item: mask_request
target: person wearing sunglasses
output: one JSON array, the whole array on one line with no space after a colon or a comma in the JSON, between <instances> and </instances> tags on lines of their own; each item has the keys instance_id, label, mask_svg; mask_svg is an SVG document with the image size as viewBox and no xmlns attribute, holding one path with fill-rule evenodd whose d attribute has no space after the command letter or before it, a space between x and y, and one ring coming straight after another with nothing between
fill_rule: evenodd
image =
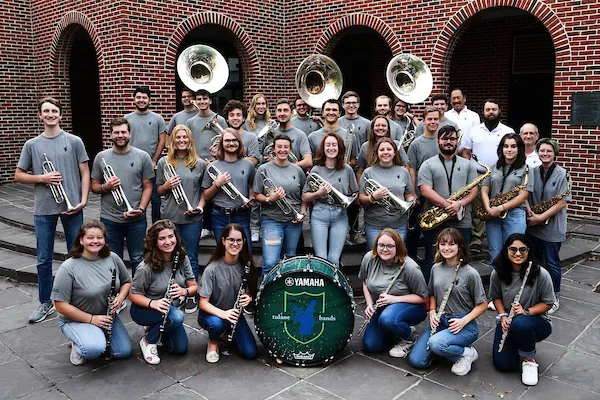
<instances>
[{"instance_id":1,"label":"person wearing sunglasses","mask_svg":"<svg viewBox=\"0 0 600 400\"><path fill-rule=\"evenodd\" d=\"M238 310L234 308L241 283L245 265L249 263L251 267L248 279L248 291L240 298L240 306L247 307L255 296L259 274L251 255L245 230L240 224L230 223L225 227L213 253L202 276L199 293L200 297L200 310L198 316L198 322L200 326L208 331L209 339L206 356L206 360L210 363L215 363L219 361L219 338L230 329L231 325L237 321L237 325L233 334L233 348L242 358L251 359L256 357L257 347L254 337L243 315L238 314Z\"/></svg>"},{"instance_id":2,"label":"person wearing sunglasses","mask_svg":"<svg viewBox=\"0 0 600 400\"><path fill-rule=\"evenodd\" d=\"M418 337L414 327L426 318L426 307L427 285L417 263L407 255L407 251L399 233L395 229L385 228L378 234L372 249L363 258L358 276L361 281L366 303L365 316L369 321L363 336L363 347L365 352L374 353L388 351L390 356L403 358L408 354Z\"/></svg>"},{"instance_id":3,"label":"person wearing sunglasses","mask_svg":"<svg viewBox=\"0 0 600 400\"><path fill-rule=\"evenodd\" d=\"M518 371L520 358L523 357L522 368L522 382L527 385L536 385L538 381L538 365L534 359L536 352L536 343L548 338L552 332L552 325L548 312L555 301L552 280L548 271L537 264L532 262L525 286L522 285L526 274L531 257L531 242L524 234L516 233L508 237L494 262L495 268L491 273L489 295L492 300L498 313L492 352L494 365L500 372ZM501 352L499 346L504 332L508 332ZM519 302L515 302L516 296L523 287ZM510 315L512 306L513 316L511 322Z\"/></svg>"}]
</instances>

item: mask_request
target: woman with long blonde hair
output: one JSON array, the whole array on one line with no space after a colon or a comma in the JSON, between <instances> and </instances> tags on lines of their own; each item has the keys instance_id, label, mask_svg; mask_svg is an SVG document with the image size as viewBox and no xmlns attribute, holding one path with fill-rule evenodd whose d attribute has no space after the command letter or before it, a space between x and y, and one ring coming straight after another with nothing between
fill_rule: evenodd
<instances>
[{"instance_id":1,"label":"woman with long blonde hair","mask_svg":"<svg viewBox=\"0 0 600 400\"><path fill-rule=\"evenodd\" d=\"M265 94L259 93L254 95L250 103L248 110L248 115L246 121L243 126L246 131L257 134L271 119L271 115L267 104L267 100Z\"/></svg>"}]
</instances>

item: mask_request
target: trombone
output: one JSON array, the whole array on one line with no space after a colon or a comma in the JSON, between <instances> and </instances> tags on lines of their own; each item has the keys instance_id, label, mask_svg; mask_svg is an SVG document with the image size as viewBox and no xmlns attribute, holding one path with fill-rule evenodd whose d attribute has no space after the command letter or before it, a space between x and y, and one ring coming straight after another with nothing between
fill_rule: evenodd
<instances>
[{"instance_id":1,"label":"trombone","mask_svg":"<svg viewBox=\"0 0 600 400\"><path fill-rule=\"evenodd\" d=\"M242 207L246 207L250 204L251 200L244 196L230 181L220 187L232 201L238 198L243 202ZM214 182L222 172L212 163L208 163L207 166L206 171Z\"/></svg>"},{"instance_id":2,"label":"trombone","mask_svg":"<svg viewBox=\"0 0 600 400\"><path fill-rule=\"evenodd\" d=\"M54 199L58 205L64 201L66 205L68 211L75 209L68 199L67 194L61 182L59 182L56 184L52 183L48 184ZM53 172L58 172L55 168L52 162L47 158L47 154L45 152L43 155L44 159L42 167L44 174L47 174Z\"/></svg>"},{"instance_id":3,"label":"trombone","mask_svg":"<svg viewBox=\"0 0 600 400\"><path fill-rule=\"evenodd\" d=\"M326 196L326 200L328 204L334 205L336 198L343 208L346 208L352 204L356 198L356 194L350 197L346 196L338 190L331 186L331 191ZM310 172L307 177L308 183L312 192L316 192L320 187L327 183L327 181L319 175L315 173Z\"/></svg>"},{"instance_id":4,"label":"trombone","mask_svg":"<svg viewBox=\"0 0 600 400\"><path fill-rule=\"evenodd\" d=\"M275 202L282 212L286 215L292 214L294 218L294 221L299 222L304 218L304 214L298 213L291 204L286 198L281 198L275 201ZM261 174L263 178L263 183L267 197L278 189L277 185L268 177L264 171Z\"/></svg>"},{"instance_id":5,"label":"trombone","mask_svg":"<svg viewBox=\"0 0 600 400\"><path fill-rule=\"evenodd\" d=\"M193 207L192 207L185 192L181 183L181 181L177 186L172 188L172 193L175 200L176 204L180 205L184 203L184 201L188 212L192 213L197 210ZM178 176L173 166L167 162L165 158L165 165L163 170L164 174L165 180L169 180L174 177Z\"/></svg>"},{"instance_id":6,"label":"trombone","mask_svg":"<svg viewBox=\"0 0 600 400\"><path fill-rule=\"evenodd\" d=\"M345 140L346 150L346 162L349 162L351 157L353 142L355 137L355 133L354 132L355 128L354 124L350 123L347 129L347 135Z\"/></svg>"},{"instance_id":7,"label":"trombone","mask_svg":"<svg viewBox=\"0 0 600 400\"><path fill-rule=\"evenodd\" d=\"M408 201L404 200L398 197L389 191L386 196L379 200L376 200L376 203L385 206L386 211L390 212L397 209L401 211L401 215L408 211L412 206L416 200ZM366 178L365 181L365 192L367 195L372 196L374 192L384 187L376 181L372 179Z\"/></svg>"},{"instance_id":8,"label":"trombone","mask_svg":"<svg viewBox=\"0 0 600 400\"><path fill-rule=\"evenodd\" d=\"M124 202L127 208L127 212L131 212L134 211L125 195L123 188L119 184L119 186L111 190L112 195L117 206L122 206ZM114 177L117 177L112 166L107 164L104 158L101 159L104 165L103 171L103 175L105 182L109 180Z\"/></svg>"}]
</instances>

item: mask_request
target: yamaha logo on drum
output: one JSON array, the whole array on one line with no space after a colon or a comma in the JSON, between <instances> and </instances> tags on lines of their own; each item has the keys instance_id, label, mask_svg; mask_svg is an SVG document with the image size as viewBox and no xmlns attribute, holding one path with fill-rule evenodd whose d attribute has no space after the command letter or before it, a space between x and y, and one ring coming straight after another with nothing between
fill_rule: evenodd
<instances>
[{"instance_id":1,"label":"yamaha logo on drum","mask_svg":"<svg viewBox=\"0 0 600 400\"><path fill-rule=\"evenodd\" d=\"M324 279L318 278L295 278L287 277L285 280L285 285L289 287L296 286L322 287L326 286L325 285Z\"/></svg>"}]
</instances>

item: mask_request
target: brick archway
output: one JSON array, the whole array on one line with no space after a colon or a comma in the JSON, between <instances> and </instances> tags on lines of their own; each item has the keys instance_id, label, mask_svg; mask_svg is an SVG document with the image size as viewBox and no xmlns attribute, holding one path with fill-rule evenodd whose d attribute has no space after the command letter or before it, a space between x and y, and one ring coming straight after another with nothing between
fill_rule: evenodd
<instances>
[{"instance_id":1,"label":"brick archway","mask_svg":"<svg viewBox=\"0 0 600 400\"><path fill-rule=\"evenodd\" d=\"M315 54L326 53L330 52L334 49L337 42L334 38L337 34L347 28L358 25L362 25L371 28L381 35L387 43L394 55L400 53L401 47L400 42L391 27L384 21L372 15L360 13L354 13L339 19L330 25L322 34L315 46L314 51Z\"/></svg>"},{"instance_id":2,"label":"brick archway","mask_svg":"<svg viewBox=\"0 0 600 400\"><path fill-rule=\"evenodd\" d=\"M250 37L236 21L220 13L212 12L201 12L191 16L181 23L175 30L169 39L165 56L165 68L170 71L175 71L177 53L180 45L187 34L200 25L211 24L222 26L232 32L238 39L234 44L239 56L244 76L243 80L245 89L243 93L252 93L257 89L252 86L257 85L257 79L251 79L260 75L260 66L258 62L255 46Z\"/></svg>"}]
</instances>

